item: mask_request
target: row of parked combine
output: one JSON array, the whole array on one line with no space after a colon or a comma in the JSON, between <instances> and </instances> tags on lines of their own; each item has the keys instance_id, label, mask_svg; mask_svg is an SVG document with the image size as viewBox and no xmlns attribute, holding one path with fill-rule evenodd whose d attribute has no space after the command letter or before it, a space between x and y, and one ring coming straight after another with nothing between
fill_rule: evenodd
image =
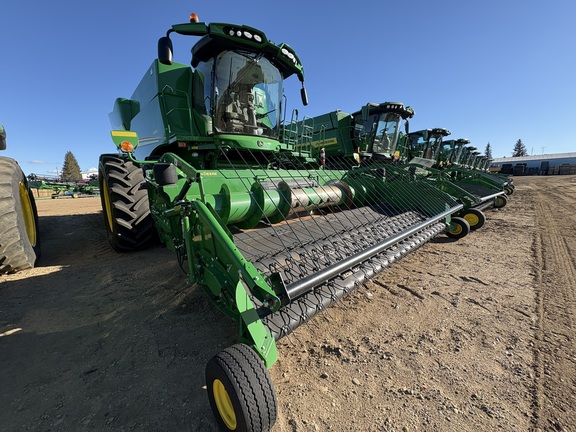
<instances>
[{"instance_id":1,"label":"row of parked combine","mask_svg":"<svg viewBox=\"0 0 576 432\"><path fill-rule=\"evenodd\" d=\"M462 139L448 140L449 130L437 128L410 132L408 123L415 111L399 102L370 103L352 114L336 111L315 117L299 119L295 110L287 122L283 82L294 74L302 83L302 104L308 105L301 62L291 46L270 42L261 30L241 25L199 22L193 13L189 23L173 25L158 42L158 53L131 97L116 99L110 118L113 125L112 137L118 151L100 156L98 177L106 231L112 248L122 252L138 250L159 243L174 251L190 282L202 287L217 308L239 324L238 343L215 355L205 367L209 400L218 424L223 430L268 431L277 419L277 401L268 370L278 359L276 341L289 334L385 268L441 233L458 240L485 223L484 209L504 207L514 186L508 177L487 173L488 160ZM23 174L11 174L13 185L0 184L2 194L10 196L22 209L31 247L38 243L35 208ZM174 34L201 38L192 48L191 66L174 62L171 38ZM1 235L0 262L5 273L34 265L34 254L23 260L12 256ZM14 163L2 162L0 175L17 169ZM1 213L17 220L17 215L3 208Z\"/></svg>"}]
</instances>

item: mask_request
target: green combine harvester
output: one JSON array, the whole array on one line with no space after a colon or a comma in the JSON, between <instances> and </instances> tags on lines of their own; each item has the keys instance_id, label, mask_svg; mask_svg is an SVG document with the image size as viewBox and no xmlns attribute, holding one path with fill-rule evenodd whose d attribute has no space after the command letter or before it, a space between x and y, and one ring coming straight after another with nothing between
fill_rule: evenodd
<instances>
[{"instance_id":1,"label":"green combine harvester","mask_svg":"<svg viewBox=\"0 0 576 432\"><path fill-rule=\"evenodd\" d=\"M490 208L501 208L505 206L507 201L503 188L498 184L477 177L466 168L460 168L456 161L460 159L463 146L470 141L465 139L449 140L442 140L451 133L446 129L438 128L415 131L408 134L403 142L400 159L416 177L424 178L434 184L441 190L457 198L465 206L458 214L468 222L472 230L477 230L485 224L486 218L483 210ZM459 176L451 170L452 166L461 171Z\"/></svg>"},{"instance_id":2,"label":"green combine harvester","mask_svg":"<svg viewBox=\"0 0 576 432\"><path fill-rule=\"evenodd\" d=\"M481 155L474 146L469 146L464 148L460 161L450 166L456 177L463 177L470 176L484 182L497 189L503 189L507 195L511 195L514 190L513 180L509 176L501 174L489 173L488 168L491 161L485 156Z\"/></svg>"},{"instance_id":3,"label":"green combine harvester","mask_svg":"<svg viewBox=\"0 0 576 432\"><path fill-rule=\"evenodd\" d=\"M470 140L461 138L459 139L443 141L437 155L436 159L437 163L434 168L443 170L448 173L453 182L472 193L484 199L495 194L494 203L494 207L499 208L503 207L507 204L507 199L505 195L511 193L509 185L509 181L503 181L492 176L474 169L475 160L480 154L475 146L469 146Z\"/></svg>"},{"instance_id":4,"label":"green combine harvester","mask_svg":"<svg viewBox=\"0 0 576 432\"><path fill-rule=\"evenodd\" d=\"M507 195L511 195L515 190L515 186L512 178L505 174L491 172L489 169L491 164L493 160L485 156L482 156L478 158L475 168L484 176L487 176L501 183L502 184Z\"/></svg>"},{"instance_id":5,"label":"green combine harvester","mask_svg":"<svg viewBox=\"0 0 576 432\"><path fill-rule=\"evenodd\" d=\"M268 370L278 360L276 341L290 333L383 269L451 226L451 215L463 208L455 199L424 182L408 181L409 172L390 178L379 165L341 166L331 167L293 140L293 124L284 125L283 81L294 75L302 82L302 103L307 105L303 68L294 50L286 44L273 44L261 30L242 25L199 22L194 15L189 23L173 25L158 43L158 58L153 61L130 99L117 98L110 118L113 125L112 138L119 151L99 156L99 183L106 229L113 248L118 251L135 251L159 241L173 250L190 283L197 283L220 310L239 324L238 343L215 355L206 366L206 382L210 404L222 430L268 431L277 419L277 401ZM175 34L201 37L192 48L191 66L174 62L171 37ZM398 187L386 186L394 181Z\"/></svg>"},{"instance_id":6,"label":"green combine harvester","mask_svg":"<svg viewBox=\"0 0 576 432\"><path fill-rule=\"evenodd\" d=\"M340 111L336 111L315 117L301 120L295 129L300 141L298 146L317 156L321 154L328 167L335 168L346 166L356 169L363 167L379 167L388 180L384 186L388 190L396 190L400 184L424 185L437 190L452 197L462 204L463 208L453 215L447 235L454 238L461 238L484 225L486 218L481 209L492 205L497 196L502 194L501 190L480 196L467 190L468 185L462 186L457 184L462 180L453 178L437 166L443 137L449 135L449 130L438 129L409 132L408 121L414 114L413 109L398 102L386 102L381 104L369 103L360 111L350 114ZM413 194L403 199L412 199L415 206L421 198L419 194ZM406 120L404 133L399 125L402 120Z\"/></svg>"},{"instance_id":7,"label":"green combine harvester","mask_svg":"<svg viewBox=\"0 0 576 432\"><path fill-rule=\"evenodd\" d=\"M15 272L33 267L40 256L40 241L38 223L38 216L35 201L27 180L19 165L14 159L6 157L0 157L0 275ZM0 124L0 150L6 150L6 131Z\"/></svg>"}]
</instances>

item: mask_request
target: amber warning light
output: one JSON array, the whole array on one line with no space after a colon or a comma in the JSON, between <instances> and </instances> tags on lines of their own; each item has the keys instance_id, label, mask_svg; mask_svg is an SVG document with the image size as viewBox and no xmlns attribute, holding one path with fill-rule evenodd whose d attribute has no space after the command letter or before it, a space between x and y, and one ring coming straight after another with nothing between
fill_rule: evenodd
<instances>
[{"instance_id":1,"label":"amber warning light","mask_svg":"<svg viewBox=\"0 0 576 432\"><path fill-rule=\"evenodd\" d=\"M199 22L199 18L197 14L195 13L191 13L190 16L190 21L191 23L195 23Z\"/></svg>"},{"instance_id":2,"label":"amber warning light","mask_svg":"<svg viewBox=\"0 0 576 432\"><path fill-rule=\"evenodd\" d=\"M121 145L121 149L126 152L130 152L134 150L134 147L132 143L128 141L122 141Z\"/></svg>"}]
</instances>

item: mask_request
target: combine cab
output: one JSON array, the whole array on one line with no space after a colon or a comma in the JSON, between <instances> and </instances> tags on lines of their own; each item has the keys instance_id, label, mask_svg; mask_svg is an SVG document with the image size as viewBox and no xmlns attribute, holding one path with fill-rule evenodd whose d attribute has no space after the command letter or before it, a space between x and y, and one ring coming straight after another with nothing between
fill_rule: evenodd
<instances>
[{"instance_id":1,"label":"combine cab","mask_svg":"<svg viewBox=\"0 0 576 432\"><path fill-rule=\"evenodd\" d=\"M34 198L31 192L26 178L17 162L13 159L5 157L0 157L0 274L12 273L25 269L33 267L40 255L40 243L38 227L38 217ZM0 124L0 150L6 150L6 133L4 127Z\"/></svg>"},{"instance_id":2,"label":"combine cab","mask_svg":"<svg viewBox=\"0 0 576 432\"><path fill-rule=\"evenodd\" d=\"M408 172L388 177L379 164L328 166L323 158L291 140L291 131L281 126L284 113L283 81L295 74L302 83L302 103L307 104L302 64L291 46L270 43L264 33L251 27L224 23L208 24L192 19L190 23L173 25L165 37L160 38L158 59L154 60L130 99L117 99L110 117L115 129L111 136L120 152L99 157L99 181L105 224L111 246L118 251L132 251L146 247L159 240L175 253L190 282L199 284L220 311L239 323L238 343L210 359L205 372L209 399L219 425L224 430L268 430L277 419L276 395L267 370L277 359L276 341L330 306L384 268L448 228L451 215L463 207L456 200L425 183L407 181ZM171 36L175 34L201 37L192 49L191 67L173 62Z\"/></svg>"}]
</instances>

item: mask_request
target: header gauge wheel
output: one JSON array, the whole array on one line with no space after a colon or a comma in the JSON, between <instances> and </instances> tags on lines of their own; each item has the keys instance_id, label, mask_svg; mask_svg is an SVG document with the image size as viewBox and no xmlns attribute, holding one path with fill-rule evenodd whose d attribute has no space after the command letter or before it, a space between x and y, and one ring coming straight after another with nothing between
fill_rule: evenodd
<instances>
[{"instance_id":1,"label":"header gauge wheel","mask_svg":"<svg viewBox=\"0 0 576 432\"><path fill-rule=\"evenodd\" d=\"M277 400L270 376L262 361L256 352L245 344L236 344L222 351L211 359L206 366L206 384L210 403L218 424L222 431L259 432L269 431L276 421L277 415Z\"/></svg>"}]
</instances>

